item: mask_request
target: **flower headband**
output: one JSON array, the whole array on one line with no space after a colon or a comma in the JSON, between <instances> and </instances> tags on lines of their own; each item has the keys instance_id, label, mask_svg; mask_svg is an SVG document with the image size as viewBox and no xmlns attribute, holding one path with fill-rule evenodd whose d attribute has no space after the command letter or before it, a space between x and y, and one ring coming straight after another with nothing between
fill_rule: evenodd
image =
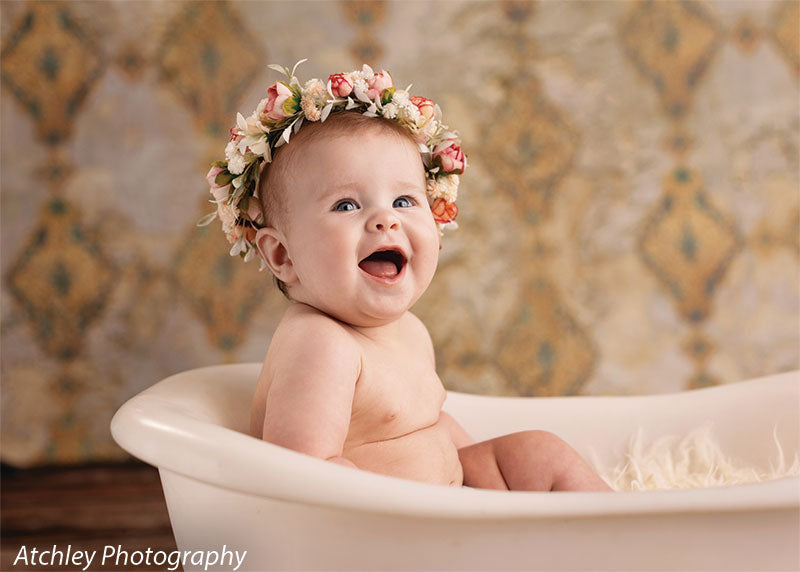
<instances>
[{"instance_id":1,"label":"flower headband","mask_svg":"<svg viewBox=\"0 0 800 572\"><path fill-rule=\"evenodd\" d=\"M395 89L390 73L384 70L377 74L365 64L361 71L332 74L325 85L320 79L311 79L302 86L294 74L298 66L308 60L300 60L292 70L273 64L268 67L286 75L289 82L277 82L268 88L266 96L247 120L238 112L236 126L230 130L231 138L225 150L226 160L214 162L206 178L218 209L198 222L198 226L206 226L219 217L228 240L232 245L230 256L239 255L249 262L256 254L255 238L257 230L265 226L258 194L258 182L263 163L271 163L274 150L289 142L292 134L297 133L305 121L324 122L330 113L347 110L361 111L365 116L390 119L407 128L419 147L426 173L427 197L440 234L446 228L458 228L455 220L458 210L455 204L459 180L467 165L458 134L441 123L441 109L429 99L408 94L410 86L404 90Z\"/></svg>"}]
</instances>

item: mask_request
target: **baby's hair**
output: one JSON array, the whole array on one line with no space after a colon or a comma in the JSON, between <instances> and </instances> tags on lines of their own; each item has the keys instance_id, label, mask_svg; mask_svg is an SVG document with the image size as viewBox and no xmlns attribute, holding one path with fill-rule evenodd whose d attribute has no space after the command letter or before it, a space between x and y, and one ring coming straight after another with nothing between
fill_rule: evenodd
<instances>
[{"instance_id":1,"label":"baby's hair","mask_svg":"<svg viewBox=\"0 0 800 572\"><path fill-rule=\"evenodd\" d=\"M380 117L368 117L359 112L346 111L329 115L325 122L307 122L297 134L293 135L289 143L276 150L271 163L265 163L262 169L258 187L258 196L266 226L276 228L276 224L287 224L286 194L291 191L287 188L291 169L297 156L311 141L336 137L346 134L371 132L380 133L392 133L405 138L418 146L410 131L396 122ZM291 300L287 284L275 277L276 285L286 298Z\"/></svg>"}]
</instances>

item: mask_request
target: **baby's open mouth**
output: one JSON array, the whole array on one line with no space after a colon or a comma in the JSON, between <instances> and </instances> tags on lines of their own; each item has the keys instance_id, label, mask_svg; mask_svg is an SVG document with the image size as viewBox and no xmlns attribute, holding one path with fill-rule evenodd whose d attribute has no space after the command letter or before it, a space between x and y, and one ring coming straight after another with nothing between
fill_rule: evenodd
<instances>
[{"instance_id":1,"label":"baby's open mouth","mask_svg":"<svg viewBox=\"0 0 800 572\"><path fill-rule=\"evenodd\" d=\"M370 275L381 278L395 278L402 270L406 261L404 255L400 252L396 250L381 250L373 253L359 263L359 267Z\"/></svg>"}]
</instances>

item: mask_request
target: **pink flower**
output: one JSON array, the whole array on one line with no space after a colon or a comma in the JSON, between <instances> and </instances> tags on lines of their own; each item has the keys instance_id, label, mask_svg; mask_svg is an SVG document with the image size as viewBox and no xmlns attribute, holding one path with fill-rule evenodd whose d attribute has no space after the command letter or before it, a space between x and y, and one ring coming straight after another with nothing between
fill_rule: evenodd
<instances>
[{"instance_id":1,"label":"pink flower","mask_svg":"<svg viewBox=\"0 0 800 572\"><path fill-rule=\"evenodd\" d=\"M458 213L458 209L456 203L448 203L443 197L435 200L431 208L435 222L443 224L446 224L454 221Z\"/></svg>"},{"instance_id":2,"label":"pink flower","mask_svg":"<svg viewBox=\"0 0 800 572\"><path fill-rule=\"evenodd\" d=\"M440 166L443 172L454 174L463 174L466 164L466 159L463 152L460 147L459 143L454 139L448 139L437 145L433 152L433 161Z\"/></svg>"},{"instance_id":3,"label":"pink flower","mask_svg":"<svg viewBox=\"0 0 800 572\"><path fill-rule=\"evenodd\" d=\"M338 73L329 76L329 80L331 88L331 92L336 96L342 98L347 97L353 92L353 83L347 74L343 73Z\"/></svg>"},{"instance_id":4,"label":"pink flower","mask_svg":"<svg viewBox=\"0 0 800 572\"><path fill-rule=\"evenodd\" d=\"M232 229L231 235L228 240L232 243L237 241L241 238L243 233L246 241L251 243L254 242L257 231L251 226L242 224L235 224Z\"/></svg>"},{"instance_id":5,"label":"pink flower","mask_svg":"<svg viewBox=\"0 0 800 572\"><path fill-rule=\"evenodd\" d=\"M372 78L368 80L368 89L366 93L367 96L371 101L380 96L383 90L393 87L392 79L389 73L385 70L380 70L382 72L374 74Z\"/></svg>"},{"instance_id":6,"label":"pink flower","mask_svg":"<svg viewBox=\"0 0 800 572\"><path fill-rule=\"evenodd\" d=\"M418 96L411 96L410 100L419 110L421 115L427 119L433 118L434 113L434 102L424 97Z\"/></svg>"},{"instance_id":7,"label":"pink flower","mask_svg":"<svg viewBox=\"0 0 800 572\"><path fill-rule=\"evenodd\" d=\"M227 173L226 169L216 166L212 166L206 177L208 183L212 194L217 201L228 199L230 187L230 177L222 177L222 179L227 180L227 184L218 184L217 178L220 173Z\"/></svg>"},{"instance_id":8,"label":"pink flower","mask_svg":"<svg viewBox=\"0 0 800 572\"><path fill-rule=\"evenodd\" d=\"M269 87L267 93L268 97L260 102L258 109L258 115L262 122L279 122L292 115L297 111L296 104L293 92L282 82L277 82Z\"/></svg>"},{"instance_id":9,"label":"pink flower","mask_svg":"<svg viewBox=\"0 0 800 572\"><path fill-rule=\"evenodd\" d=\"M234 224L237 218L238 214L237 209L225 203L219 203L217 209L217 213L220 220L223 224L223 226L227 225L229 226Z\"/></svg>"},{"instance_id":10,"label":"pink flower","mask_svg":"<svg viewBox=\"0 0 800 572\"><path fill-rule=\"evenodd\" d=\"M435 106L433 101L420 96L412 96L410 100L418 109L420 113L420 119L417 123L417 128L422 129L428 125L433 118Z\"/></svg>"},{"instance_id":11,"label":"pink flower","mask_svg":"<svg viewBox=\"0 0 800 572\"><path fill-rule=\"evenodd\" d=\"M261 206L256 198L252 197L248 199L247 218L251 221L257 224L261 224L262 218L262 213Z\"/></svg>"}]
</instances>

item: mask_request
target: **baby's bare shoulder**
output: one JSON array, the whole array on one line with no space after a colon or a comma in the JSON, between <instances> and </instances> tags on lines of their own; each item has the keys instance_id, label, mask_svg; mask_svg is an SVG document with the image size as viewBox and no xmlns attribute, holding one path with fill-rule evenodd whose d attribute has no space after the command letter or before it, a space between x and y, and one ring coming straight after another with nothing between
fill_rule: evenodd
<instances>
[{"instance_id":1,"label":"baby's bare shoulder","mask_svg":"<svg viewBox=\"0 0 800 572\"><path fill-rule=\"evenodd\" d=\"M433 353L433 345L431 336L423 322L415 315L410 312L406 312L406 330L413 335L414 339L419 340L432 355Z\"/></svg>"},{"instance_id":2,"label":"baby's bare shoulder","mask_svg":"<svg viewBox=\"0 0 800 572\"><path fill-rule=\"evenodd\" d=\"M279 425L284 420L288 428L298 422L294 418L286 420L297 412L319 411L317 416L349 410L356 381L360 375L362 365L360 348L355 343L352 336L341 323L307 306L293 304L285 313L270 342L254 396L251 411L251 434L263 438L268 434L265 420L269 418ZM325 401L324 407L317 402L321 399Z\"/></svg>"},{"instance_id":3,"label":"baby's bare shoulder","mask_svg":"<svg viewBox=\"0 0 800 572\"><path fill-rule=\"evenodd\" d=\"M360 360L360 348L350 330L346 325L307 305L296 303L287 310L276 331L270 344L271 358L290 362L301 356L313 356L324 359L335 356L337 361L348 360Z\"/></svg>"}]
</instances>

